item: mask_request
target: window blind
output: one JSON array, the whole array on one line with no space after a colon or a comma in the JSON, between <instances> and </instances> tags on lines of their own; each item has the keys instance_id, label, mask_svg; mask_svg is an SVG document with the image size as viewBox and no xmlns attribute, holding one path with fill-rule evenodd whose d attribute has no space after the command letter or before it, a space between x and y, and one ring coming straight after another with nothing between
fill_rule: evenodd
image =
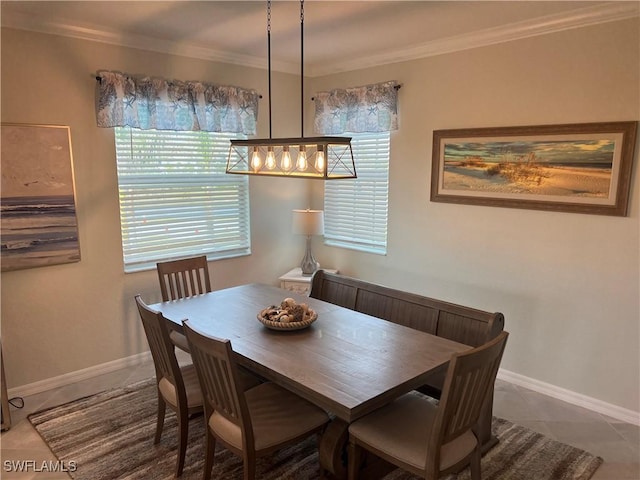
<instances>
[{"instance_id":1,"label":"window blind","mask_svg":"<svg viewBox=\"0 0 640 480\"><path fill-rule=\"evenodd\" d=\"M390 132L385 132L352 134L352 145L358 178L325 182L324 192L325 226L324 242L328 245L337 246L386 255L388 207L388 181L390 146Z\"/></svg>"},{"instance_id":2,"label":"window blind","mask_svg":"<svg viewBox=\"0 0 640 480\"><path fill-rule=\"evenodd\" d=\"M123 254L126 272L154 268L156 262L182 257L205 254L210 259L233 257L250 253L249 202L248 180L246 176L224 174L230 139L239 135L230 133L145 130L118 126L115 132Z\"/></svg>"}]
</instances>

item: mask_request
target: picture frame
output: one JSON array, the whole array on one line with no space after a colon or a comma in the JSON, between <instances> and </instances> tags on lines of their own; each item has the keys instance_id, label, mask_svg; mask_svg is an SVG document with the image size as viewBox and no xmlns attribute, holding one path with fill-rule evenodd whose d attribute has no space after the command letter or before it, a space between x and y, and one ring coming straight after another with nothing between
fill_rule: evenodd
<instances>
[{"instance_id":1,"label":"picture frame","mask_svg":"<svg viewBox=\"0 0 640 480\"><path fill-rule=\"evenodd\" d=\"M430 199L436 202L619 216L627 216L627 213L638 121L616 122L434 130L433 137L432 173Z\"/></svg>"},{"instance_id":2,"label":"picture frame","mask_svg":"<svg viewBox=\"0 0 640 480\"><path fill-rule=\"evenodd\" d=\"M8 271L68 263L80 261L80 251L70 130L69 126L14 124L2 123L0 148L2 160L0 200L1 218L1 271Z\"/></svg>"}]
</instances>

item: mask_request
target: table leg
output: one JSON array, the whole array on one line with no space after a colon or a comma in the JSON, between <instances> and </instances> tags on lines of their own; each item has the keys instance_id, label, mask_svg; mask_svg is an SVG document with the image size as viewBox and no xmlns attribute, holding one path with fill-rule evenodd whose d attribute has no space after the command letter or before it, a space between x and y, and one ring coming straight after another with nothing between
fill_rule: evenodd
<instances>
[{"instance_id":1,"label":"table leg","mask_svg":"<svg viewBox=\"0 0 640 480\"><path fill-rule=\"evenodd\" d=\"M348 424L342 420L336 418L329 423L322 436L319 447L319 456L321 471L321 478L324 479L330 478L340 480L347 479L347 455L346 451L348 440Z\"/></svg>"},{"instance_id":2,"label":"table leg","mask_svg":"<svg viewBox=\"0 0 640 480\"><path fill-rule=\"evenodd\" d=\"M334 419L329 424L325 430L320 441L319 450L319 455L321 471L321 480L343 480L347 479L348 447L348 424L340 419ZM362 451L362 461L360 469L360 478L371 480L380 479L397 467L366 451Z\"/></svg>"}]
</instances>

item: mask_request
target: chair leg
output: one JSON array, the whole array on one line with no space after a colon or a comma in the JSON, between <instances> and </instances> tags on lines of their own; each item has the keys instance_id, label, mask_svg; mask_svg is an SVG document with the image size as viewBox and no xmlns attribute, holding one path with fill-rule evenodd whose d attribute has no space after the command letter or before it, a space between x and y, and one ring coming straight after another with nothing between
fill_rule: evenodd
<instances>
[{"instance_id":1,"label":"chair leg","mask_svg":"<svg viewBox=\"0 0 640 480\"><path fill-rule=\"evenodd\" d=\"M348 458L348 480L357 480L359 477L359 471L361 464L361 457L362 449L357 445L355 441L349 441Z\"/></svg>"},{"instance_id":2,"label":"chair leg","mask_svg":"<svg viewBox=\"0 0 640 480\"><path fill-rule=\"evenodd\" d=\"M244 480L255 480L256 464L255 457L251 458L247 458L245 453L244 459L244 463L243 467L244 473Z\"/></svg>"},{"instance_id":3,"label":"chair leg","mask_svg":"<svg viewBox=\"0 0 640 480\"><path fill-rule=\"evenodd\" d=\"M471 480L481 480L481 447L478 443L471 456L470 461L470 466Z\"/></svg>"},{"instance_id":4,"label":"chair leg","mask_svg":"<svg viewBox=\"0 0 640 480\"><path fill-rule=\"evenodd\" d=\"M206 451L205 456L204 473L203 480L211 480L211 474L215 456L216 439L211 433L207 425Z\"/></svg>"},{"instance_id":5,"label":"chair leg","mask_svg":"<svg viewBox=\"0 0 640 480\"><path fill-rule=\"evenodd\" d=\"M188 416L186 412L181 412L177 411L179 433L178 450L177 466L176 473L176 477L180 477L182 474L185 459L188 436Z\"/></svg>"},{"instance_id":6,"label":"chair leg","mask_svg":"<svg viewBox=\"0 0 640 480\"><path fill-rule=\"evenodd\" d=\"M160 441L164 423L166 408L166 404L160 392L158 390L158 404L157 423L156 432L154 442L154 444L158 444Z\"/></svg>"}]
</instances>

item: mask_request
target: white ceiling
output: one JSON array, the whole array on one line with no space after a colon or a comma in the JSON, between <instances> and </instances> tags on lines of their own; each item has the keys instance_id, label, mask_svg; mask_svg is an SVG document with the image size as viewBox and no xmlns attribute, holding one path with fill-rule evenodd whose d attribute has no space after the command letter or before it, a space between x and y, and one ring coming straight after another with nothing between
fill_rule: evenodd
<instances>
[{"instance_id":1,"label":"white ceiling","mask_svg":"<svg viewBox=\"0 0 640 480\"><path fill-rule=\"evenodd\" d=\"M305 75L316 76L445 53L600 23L640 16L640 1L604 2L574 1L343 1L307 0L304 4L304 43ZM45 32L109 43L263 68L267 65L266 1L1 1L2 26ZM271 53L273 70L300 73L300 3L296 1L273 0L271 21Z\"/></svg>"}]
</instances>

